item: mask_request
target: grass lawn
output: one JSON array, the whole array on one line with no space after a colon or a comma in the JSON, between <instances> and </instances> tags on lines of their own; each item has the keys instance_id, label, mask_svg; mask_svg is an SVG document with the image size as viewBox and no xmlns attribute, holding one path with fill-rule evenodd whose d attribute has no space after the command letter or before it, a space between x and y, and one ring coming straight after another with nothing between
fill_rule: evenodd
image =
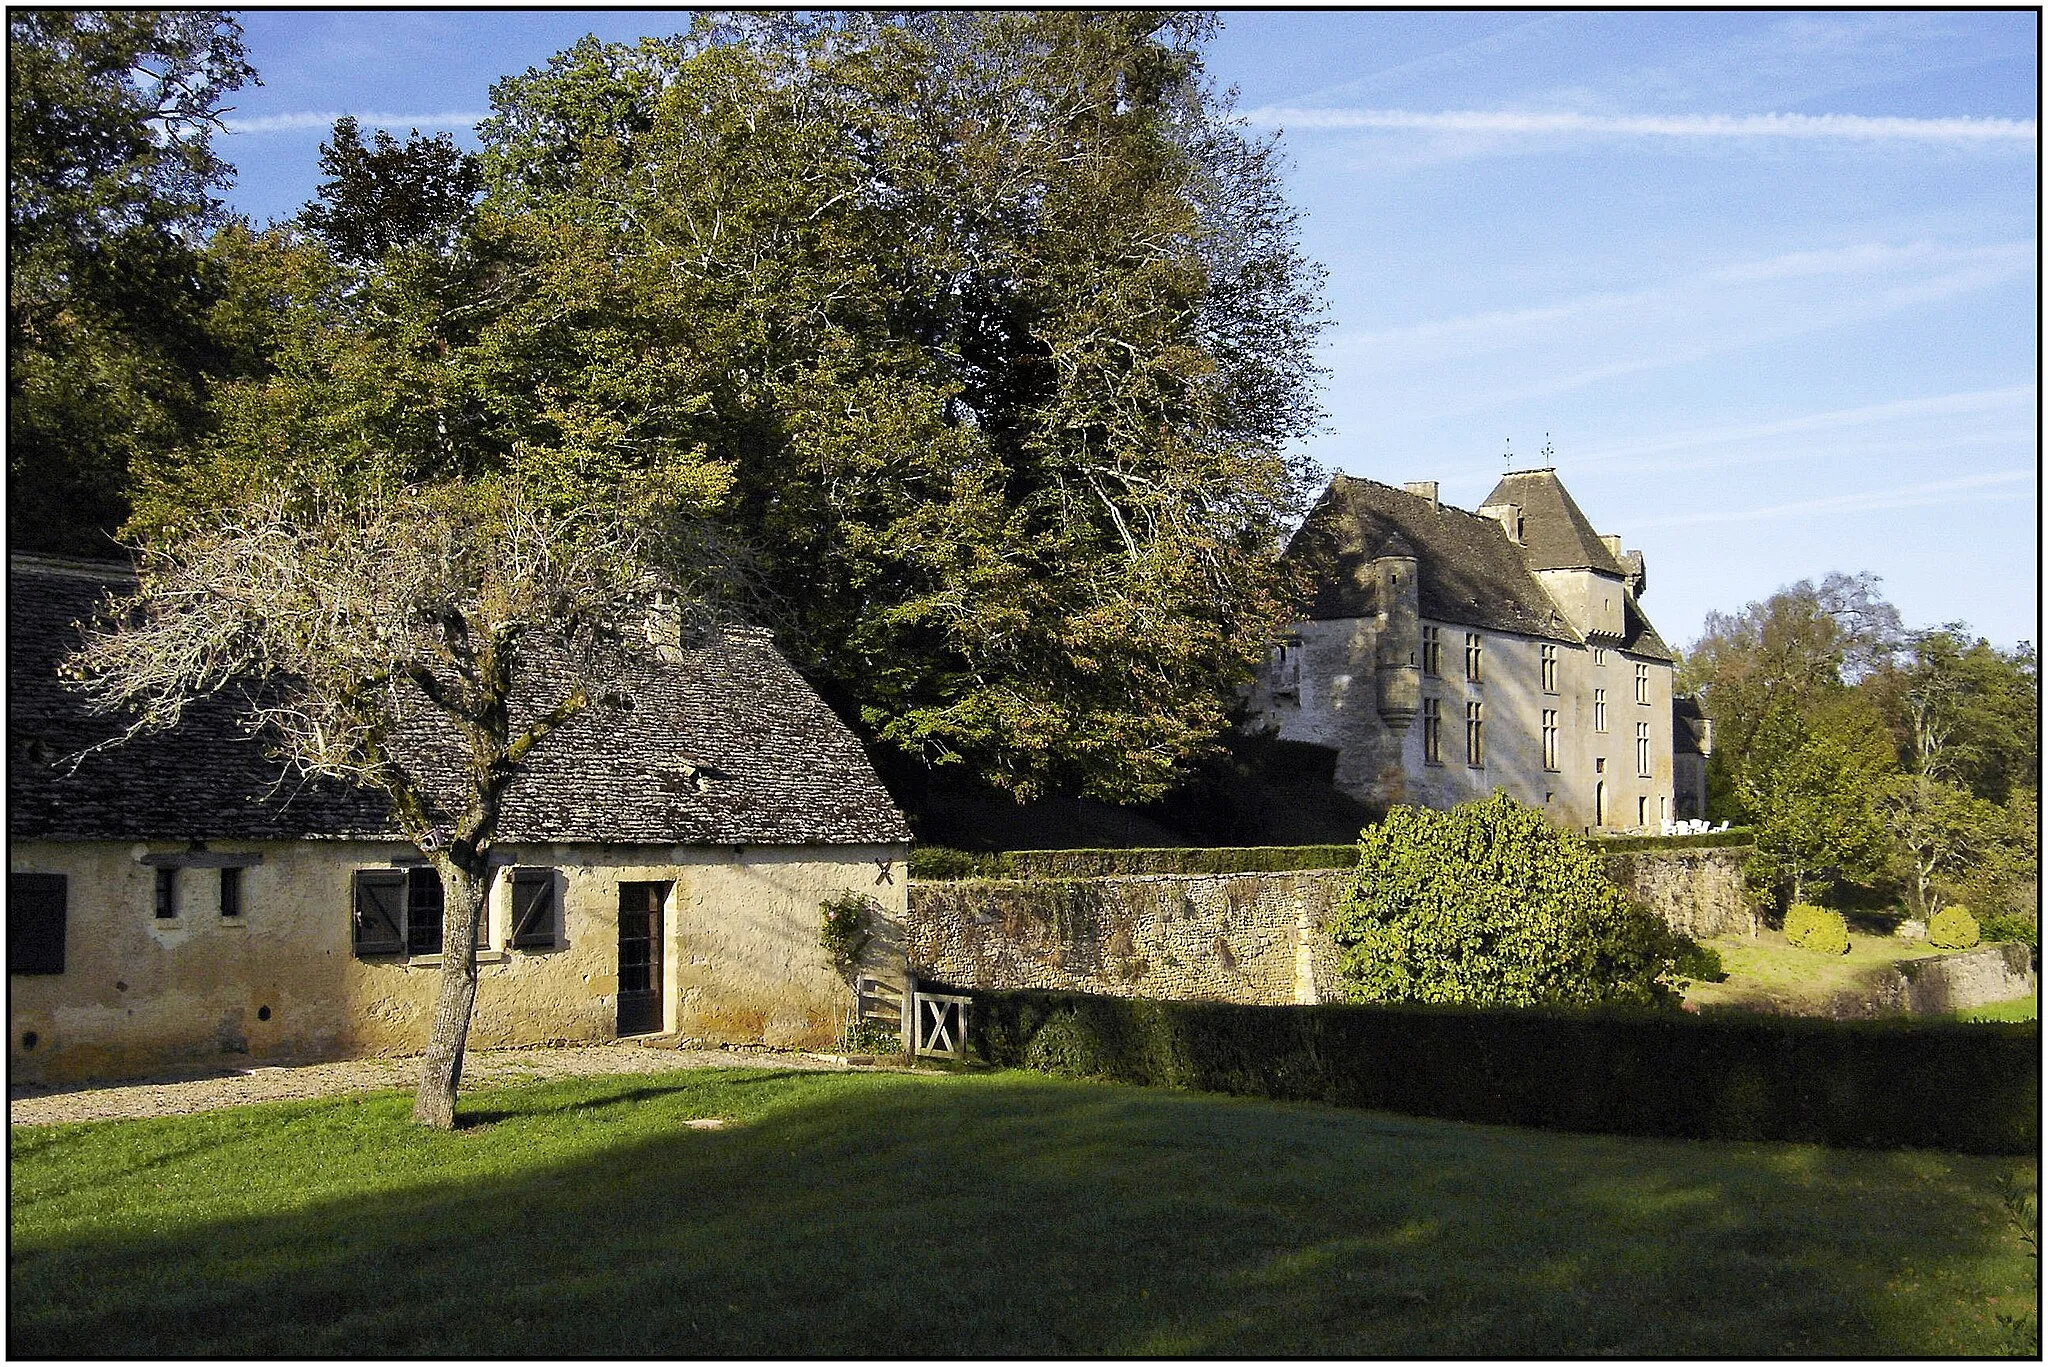
<instances>
[{"instance_id":1,"label":"grass lawn","mask_svg":"<svg viewBox=\"0 0 2048 1367\"><path fill-rule=\"evenodd\" d=\"M299 1355L629 1356L1480 1355L1970 1355L2019 1349L1996 1317L2033 1311L2035 1269L1999 1203L1999 1180L2038 1181L2033 1160L1570 1135L1063 1081L1030 1074L828 1074L730 1070L528 1084L465 1097L469 1127L449 1135L412 1128L400 1094L257 1106L184 1117L12 1130L9 1347L14 1356Z\"/></svg>"},{"instance_id":2,"label":"grass lawn","mask_svg":"<svg viewBox=\"0 0 2048 1367\"><path fill-rule=\"evenodd\" d=\"M1969 1009L1956 1013L1957 1018L1965 1020L2018 1022L2038 1020L2040 1001L2037 994L2004 1002L2000 1002Z\"/></svg>"},{"instance_id":3,"label":"grass lawn","mask_svg":"<svg viewBox=\"0 0 2048 1367\"><path fill-rule=\"evenodd\" d=\"M1782 931L1764 929L1754 941L1745 936L1719 936L1702 941L1718 952L1728 977L1723 983L1693 983L1684 993L1688 1003L1701 1006L1738 1006L1797 1014L1822 1013L1831 997L1860 988L1874 973L1901 960L1962 952L1937 948L1923 941L1907 942L1892 936L1851 933L1849 954L1827 955L1789 945Z\"/></svg>"}]
</instances>

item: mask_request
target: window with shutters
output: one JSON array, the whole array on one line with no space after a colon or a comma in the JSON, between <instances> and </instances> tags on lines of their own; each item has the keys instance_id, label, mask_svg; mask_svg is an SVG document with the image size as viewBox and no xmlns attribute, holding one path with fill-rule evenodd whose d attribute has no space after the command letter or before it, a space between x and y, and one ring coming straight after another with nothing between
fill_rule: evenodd
<instances>
[{"instance_id":1,"label":"window with shutters","mask_svg":"<svg viewBox=\"0 0 2048 1367\"><path fill-rule=\"evenodd\" d=\"M561 929L560 907L561 901L555 870L547 868L514 868L511 877L512 930L510 944L513 949L553 949L560 943Z\"/></svg>"},{"instance_id":2,"label":"window with shutters","mask_svg":"<svg viewBox=\"0 0 2048 1367\"><path fill-rule=\"evenodd\" d=\"M360 869L355 876L352 940L353 951L359 957L408 954L417 955L439 954L442 950L443 896L439 874L431 868L393 869Z\"/></svg>"},{"instance_id":3,"label":"window with shutters","mask_svg":"<svg viewBox=\"0 0 2048 1367\"><path fill-rule=\"evenodd\" d=\"M65 874L9 873L6 916L8 927L8 972L12 975L51 975L64 973L68 883Z\"/></svg>"}]
</instances>

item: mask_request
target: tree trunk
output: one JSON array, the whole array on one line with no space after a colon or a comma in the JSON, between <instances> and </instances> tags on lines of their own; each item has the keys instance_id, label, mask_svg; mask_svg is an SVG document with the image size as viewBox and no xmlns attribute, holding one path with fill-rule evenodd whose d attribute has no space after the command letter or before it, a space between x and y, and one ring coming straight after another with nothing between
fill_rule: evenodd
<instances>
[{"instance_id":1,"label":"tree trunk","mask_svg":"<svg viewBox=\"0 0 2048 1367\"><path fill-rule=\"evenodd\" d=\"M414 1121L448 1130L454 1126L456 1099L477 989L476 944L488 883L486 879L448 862L436 862L446 888L442 961L435 1006L413 1113Z\"/></svg>"}]
</instances>

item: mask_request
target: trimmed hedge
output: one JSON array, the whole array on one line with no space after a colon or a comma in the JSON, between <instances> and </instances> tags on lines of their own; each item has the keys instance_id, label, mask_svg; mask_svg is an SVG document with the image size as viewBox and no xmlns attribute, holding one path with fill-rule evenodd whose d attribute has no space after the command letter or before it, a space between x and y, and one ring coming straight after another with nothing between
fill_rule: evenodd
<instances>
[{"instance_id":1,"label":"trimmed hedge","mask_svg":"<svg viewBox=\"0 0 2048 1367\"><path fill-rule=\"evenodd\" d=\"M973 853L938 847L914 847L909 858L909 876L919 880L942 881L982 878L1064 879L1149 874L1222 875L1242 873L1356 868L1359 855L1357 844L1296 846L1038 850Z\"/></svg>"},{"instance_id":2,"label":"trimmed hedge","mask_svg":"<svg viewBox=\"0 0 2048 1367\"><path fill-rule=\"evenodd\" d=\"M1642 851L1749 846L1755 844L1754 827L1732 827L1724 832L1711 832L1682 836L1635 836L1587 837L1596 852L1604 855Z\"/></svg>"},{"instance_id":3,"label":"trimmed hedge","mask_svg":"<svg viewBox=\"0 0 2048 1367\"><path fill-rule=\"evenodd\" d=\"M2028 1153L2039 1149L2040 1046L2033 1026L1896 1019L1848 1022L1792 1017L1332 1005L1258 1006L1103 997L1061 992L942 989L971 995L969 1041L987 1063L1121 1082L1352 1106L1466 1121L1685 1139L1800 1141L1868 1148L1925 1147L1984 1153Z\"/></svg>"},{"instance_id":4,"label":"trimmed hedge","mask_svg":"<svg viewBox=\"0 0 2048 1367\"><path fill-rule=\"evenodd\" d=\"M1791 946L1822 954L1840 956L1849 953L1851 947L1845 918L1839 912L1806 903L1794 903L1787 909L1783 924L1785 937Z\"/></svg>"},{"instance_id":5,"label":"trimmed hedge","mask_svg":"<svg viewBox=\"0 0 2048 1367\"><path fill-rule=\"evenodd\" d=\"M1946 948L1970 948L1980 943L1981 935L1979 923L1966 907L1952 903L1937 910L1928 922L1928 941L1933 945Z\"/></svg>"}]
</instances>

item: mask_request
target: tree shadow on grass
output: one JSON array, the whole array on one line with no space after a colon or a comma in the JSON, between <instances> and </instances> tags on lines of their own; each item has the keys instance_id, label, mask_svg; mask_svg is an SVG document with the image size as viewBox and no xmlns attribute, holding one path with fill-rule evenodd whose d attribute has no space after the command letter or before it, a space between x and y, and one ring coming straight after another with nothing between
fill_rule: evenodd
<instances>
[{"instance_id":1,"label":"tree shadow on grass","mask_svg":"<svg viewBox=\"0 0 2048 1367\"><path fill-rule=\"evenodd\" d=\"M399 1102L361 1120L364 1144L433 1157L464 1144L491 1173L351 1196L337 1173L333 1193L301 1205L176 1230L16 1237L10 1276L10 1351L25 1356L935 1356L1169 1353L1234 1355L1951 1354L1998 1350L1992 1295L2019 1295L2033 1273L1999 1219L1994 1178L2029 1166L2017 1160L1577 1136L1000 1075L959 1081L871 1075L759 1075L658 1084L583 1082L485 1095L491 1128L470 1136L425 1136L404 1126ZM736 1129L688 1130L682 1122L708 1108L745 1117Z\"/></svg>"}]
</instances>

